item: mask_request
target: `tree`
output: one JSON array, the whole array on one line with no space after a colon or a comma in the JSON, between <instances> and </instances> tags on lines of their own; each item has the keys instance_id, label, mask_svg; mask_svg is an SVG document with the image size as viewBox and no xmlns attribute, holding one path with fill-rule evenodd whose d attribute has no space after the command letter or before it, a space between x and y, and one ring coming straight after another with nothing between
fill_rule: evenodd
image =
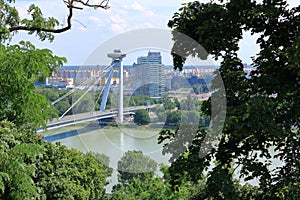
<instances>
[{"instance_id":1,"label":"tree","mask_svg":"<svg viewBox=\"0 0 300 200\"><path fill-rule=\"evenodd\" d=\"M16 8L12 6L13 0L0 0L0 14L1 18L0 29L0 60L1 64L0 73L0 183L0 199L78 199L101 199L105 191L104 188L106 176L102 165L95 159L91 153L84 154L74 149L70 150L59 144L55 145L44 141L38 136L26 128L35 129L41 125L45 126L45 121L53 117L55 113L49 101L35 90L34 83L37 81L42 82L59 66L66 62L66 58L55 56L49 49L37 49L29 42L23 42L13 45L7 44L3 45L4 42L10 42L13 36L19 31L25 31L29 34L36 34L39 39L53 41L55 33L65 32L70 29L74 9L83 9L78 6L107 8L107 1L95 5L87 3L90 1L72 0L64 1L69 10L66 27L61 27L56 19L52 17L45 19L39 7L33 4L28 9L30 19L21 19Z\"/></svg>"},{"instance_id":2,"label":"tree","mask_svg":"<svg viewBox=\"0 0 300 200\"><path fill-rule=\"evenodd\" d=\"M192 97L191 95L188 95L187 98L182 100L181 105L181 109L184 110L191 111L195 110L198 110L199 103L197 102L199 102L196 97Z\"/></svg>"},{"instance_id":3,"label":"tree","mask_svg":"<svg viewBox=\"0 0 300 200\"><path fill-rule=\"evenodd\" d=\"M174 98L174 102L178 110L179 109L180 110L181 109L181 105L178 99L179 98Z\"/></svg>"},{"instance_id":4,"label":"tree","mask_svg":"<svg viewBox=\"0 0 300 200\"><path fill-rule=\"evenodd\" d=\"M72 97L72 104L76 103L78 100L78 102L72 109L72 113L75 114L89 112L94 111L95 107L95 104L93 95L90 93L86 93L83 97L81 96L85 93L83 92L78 92L80 93L73 94Z\"/></svg>"},{"instance_id":5,"label":"tree","mask_svg":"<svg viewBox=\"0 0 300 200\"><path fill-rule=\"evenodd\" d=\"M168 125L176 125L176 126L180 124L181 120L181 112L176 110L174 111L167 111L166 114L166 118L165 123Z\"/></svg>"},{"instance_id":6,"label":"tree","mask_svg":"<svg viewBox=\"0 0 300 200\"><path fill-rule=\"evenodd\" d=\"M176 200L187 199L191 196L191 192L190 183L186 183L186 184L181 186L179 191L172 191L171 187L166 183L161 180L162 179L155 177L157 178L149 178L143 181L139 179L135 178L127 185L123 185L117 190L113 192L111 199L114 200L130 199L141 200Z\"/></svg>"},{"instance_id":7,"label":"tree","mask_svg":"<svg viewBox=\"0 0 300 200\"><path fill-rule=\"evenodd\" d=\"M154 109L154 111L157 117L157 122L162 122L164 123L166 119L166 115L164 107L160 105L156 105Z\"/></svg>"},{"instance_id":8,"label":"tree","mask_svg":"<svg viewBox=\"0 0 300 200\"><path fill-rule=\"evenodd\" d=\"M40 8L34 4L31 4L28 10L28 15L29 13L32 19L26 19L28 18L21 19L18 10L14 7L10 5L16 1L10 0L6 1L2 0L0 2L0 13L2 21L0 28L0 41L2 42L10 38L19 31L26 31L30 34L36 34L42 41L46 39L53 41L54 37L53 33L61 33L70 30L72 26L72 21L74 9L81 10L85 7L99 8L108 9L108 0L104 0L97 4L93 4L89 3L89 0L84 1L82 0L72 0L64 1L68 9L68 13L67 22L65 26L60 26L61 23L56 19L54 17L44 18L42 12Z\"/></svg>"},{"instance_id":9,"label":"tree","mask_svg":"<svg viewBox=\"0 0 300 200\"><path fill-rule=\"evenodd\" d=\"M62 116L70 107L71 106L68 102L68 101L65 100L63 101L58 102L55 106L55 109L58 115L58 116ZM70 113L72 112L67 112Z\"/></svg>"},{"instance_id":10,"label":"tree","mask_svg":"<svg viewBox=\"0 0 300 200\"><path fill-rule=\"evenodd\" d=\"M16 126L10 122L4 121L0 121L0 128L0 199L14 200L33 199L100 199L104 193L104 187L106 180L106 175L103 169L105 167L95 159L91 153L84 154L74 149L71 150L66 147L59 144L54 144L44 141L35 134L30 133L32 132L18 130Z\"/></svg>"},{"instance_id":11,"label":"tree","mask_svg":"<svg viewBox=\"0 0 300 200\"><path fill-rule=\"evenodd\" d=\"M241 167L240 175L247 180L258 179L260 191L255 198L260 199L274 199L297 198L300 191L296 188L300 181L296 174L300 172L300 166L298 161L299 153L299 137L295 137L299 132L299 121L300 113L298 112L300 103L299 94L299 62L294 58L299 58L299 7L288 9L286 0L266 1L259 2L247 0L230 0L226 1L213 1L205 4L196 1L185 4L173 17L168 24L174 31L186 34L203 46L207 53L200 52L187 45L174 35L174 42L173 50L185 52L185 56L181 57L174 51L173 60L175 67L181 69L186 57L190 55L205 59L209 54L222 62L219 70L225 86L227 106L227 115L223 130L220 134L220 139L217 145L203 158L202 166L192 164L184 171L192 175L196 171L202 172L213 157L219 163L208 176L207 188L214 188L214 192L210 194L210 198L219 199L228 199L233 198L224 190L233 186L234 182L230 180L230 169L233 161ZM253 59L253 70L248 78L244 74L242 62L237 53L239 49L239 42L247 31L258 36L257 43L261 50ZM215 78L212 82L212 88L217 90L205 104L203 111L210 116L211 99L220 95L218 83ZM195 139L190 147L197 149L186 159L195 159L203 145ZM272 172L269 167L273 158L278 158L285 163ZM271 146L275 147L275 155L271 154ZM177 160L171 166L179 165L181 159ZM173 153L169 148L168 153ZM225 179L229 180L220 184Z\"/></svg>"},{"instance_id":12,"label":"tree","mask_svg":"<svg viewBox=\"0 0 300 200\"><path fill-rule=\"evenodd\" d=\"M148 97L150 96L137 95L136 90L135 92L131 97L130 95L129 103L128 101L129 106L140 106L144 105L145 102L151 102L149 103L153 104L155 103L155 99ZM124 97L126 97L125 95Z\"/></svg>"},{"instance_id":13,"label":"tree","mask_svg":"<svg viewBox=\"0 0 300 200\"><path fill-rule=\"evenodd\" d=\"M53 55L51 51L47 49L37 49L29 42L22 41L18 44L12 45L3 45L4 42L11 41L12 37L19 31L25 31L29 34L36 34L41 41L48 39L50 41L54 40L54 34L64 32L70 29L72 25L73 9L81 9L84 7L103 8L107 8L107 4L108 0L104 1L99 4L92 4L88 1L76 0L72 0L64 1L67 7L69 12L67 20L67 25L61 28L59 21L52 17L44 18L42 12L39 7L33 4L29 7L28 12L31 17L21 19L18 10L13 6L14 0L5 1L0 0L0 14L1 18L0 31L0 60L1 64L0 75L0 120L6 119L14 123L19 127L29 127L33 129L41 126L45 127L45 122L50 119L57 116L53 108L44 96L36 93L34 89L34 84L36 81L43 82L47 76L51 76L51 72L55 71L56 67L61 66L67 59Z\"/></svg>"},{"instance_id":14,"label":"tree","mask_svg":"<svg viewBox=\"0 0 300 200\"><path fill-rule=\"evenodd\" d=\"M181 111L181 119L182 123L190 124L195 125L199 125L200 121L200 119L199 115L200 115L199 111L195 110L190 110L192 111Z\"/></svg>"},{"instance_id":15,"label":"tree","mask_svg":"<svg viewBox=\"0 0 300 200\"><path fill-rule=\"evenodd\" d=\"M97 161L102 164L103 164L104 168L103 168L107 176L108 177L112 175L113 169L109 167L110 159L107 155L99 153L92 152L92 153Z\"/></svg>"},{"instance_id":16,"label":"tree","mask_svg":"<svg viewBox=\"0 0 300 200\"><path fill-rule=\"evenodd\" d=\"M55 89L57 88L48 88L40 87L36 87L35 89L37 93L43 94L49 101L53 102L58 99L58 98L66 93L66 91ZM61 94L62 93L64 94Z\"/></svg>"},{"instance_id":17,"label":"tree","mask_svg":"<svg viewBox=\"0 0 300 200\"><path fill-rule=\"evenodd\" d=\"M55 113L49 102L44 96L34 92L34 82L37 80L44 80L55 68L63 63L66 59L52 55L52 51L44 49L42 50L36 48L28 42L22 42L18 45L6 46L0 44L0 62L2 63L0 71L0 120L6 119L21 127L28 126L35 128L45 124L45 121L55 116Z\"/></svg>"},{"instance_id":18,"label":"tree","mask_svg":"<svg viewBox=\"0 0 300 200\"><path fill-rule=\"evenodd\" d=\"M133 150L135 151L127 151L118 162L118 164L117 169L119 174L118 177L118 181L123 184L127 184L134 180L134 178L140 179L142 181L147 180L145 179L149 177L152 178L157 168L157 164L154 160L149 157L144 155L141 151L137 151Z\"/></svg>"},{"instance_id":19,"label":"tree","mask_svg":"<svg viewBox=\"0 0 300 200\"><path fill-rule=\"evenodd\" d=\"M166 110L173 110L176 106L176 104L169 99L170 98L166 97L164 103L163 101L163 105L165 109Z\"/></svg>"},{"instance_id":20,"label":"tree","mask_svg":"<svg viewBox=\"0 0 300 200\"><path fill-rule=\"evenodd\" d=\"M190 199L194 199L204 192L204 184L205 180L199 181L197 185L193 185L190 181L187 181L183 174L181 183L177 185L177 190L173 190L171 186L168 181L169 180L168 167L164 166L161 166L161 170L163 174L163 178L157 177L149 177L144 180L141 180L135 177L130 183L126 185L122 185L116 190L112 194L111 199L115 200L128 199L136 199L145 200L149 199L160 200L173 200Z\"/></svg>"},{"instance_id":21,"label":"tree","mask_svg":"<svg viewBox=\"0 0 300 200\"><path fill-rule=\"evenodd\" d=\"M50 101L51 101L58 115L59 116L63 115L76 101L78 101L76 105L72 107L70 111L66 113L66 115L86 112L95 111L99 110L101 102L102 96L101 92L87 93L83 96L84 92L80 91L81 90L77 91L60 90L56 88L52 88L36 87L35 90L36 92L41 94L45 96ZM109 99L108 102L110 104Z\"/></svg>"},{"instance_id":22,"label":"tree","mask_svg":"<svg viewBox=\"0 0 300 200\"><path fill-rule=\"evenodd\" d=\"M139 109L141 110L137 110L135 113L134 118L134 123L141 125L146 125L150 123L151 121L149 114L145 109Z\"/></svg>"}]
</instances>

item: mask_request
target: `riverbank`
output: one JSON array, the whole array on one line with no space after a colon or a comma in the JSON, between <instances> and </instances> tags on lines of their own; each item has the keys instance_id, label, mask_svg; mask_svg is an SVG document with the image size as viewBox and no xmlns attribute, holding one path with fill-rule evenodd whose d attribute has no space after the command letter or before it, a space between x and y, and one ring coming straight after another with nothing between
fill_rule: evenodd
<instances>
[{"instance_id":1,"label":"riverbank","mask_svg":"<svg viewBox=\"0 0 300 200\"><path fill-rule=\"evenodd\" d=\"M81 134L82 134L97 130L107 131L109 130L114 133L116 131L120 133L122 132L126 134L132 135L134 137L149 137L149 135L153 135L153 131L157 135L161 130L166 129L172 130L175 131L177 127L171 126L166 126L163 124L153 123L148 125L140 126L137 125L133 123L127 123L123 125L110 125L102 126L104 125L99 125L98 122L89 122L85 123L81 123L75 124L69 126L63 127L56 129L48 130L39 133L44 139L45 140L52 142ZM140 133L142 132L143 134Z\"/></svg>"},{"instance_id":2,"label":"riverbank","mask_svg":"<svg viewBox=\"0 0 300 200\"><path fill-rule=\"evenodd\" d=\"M125 125L119 126L109 126L101 127L98 125L91 123L89 124L81 124L77 126L65 127L62 130L66 132L59 133L59 129L55 131L51 130L51 133L45 133L46 137L43 138L46 139L57 137L54 142L59 142L69 148L73 148L85 153L88 152L95 152L104 154L110 157L110 162L109 166L114 169L112 175L109 179L110 183L107 187L107 192L110 192L113 185L117 184L117 164L125 152L134 150L138 150L142 151L144 155L148 156L158 163L163 163L168 166L169 155L162 155L162 145L157 143L157 139L162 128L152 128L149 126L144 126L132 128ZM158 168L155 174L162 175Z\"/></svg>"}]
</instances>

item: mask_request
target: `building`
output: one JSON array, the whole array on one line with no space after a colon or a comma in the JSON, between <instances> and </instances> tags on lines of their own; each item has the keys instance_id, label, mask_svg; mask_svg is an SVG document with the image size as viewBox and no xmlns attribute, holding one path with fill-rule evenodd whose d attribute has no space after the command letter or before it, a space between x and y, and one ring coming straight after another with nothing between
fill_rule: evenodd
<instances>
[{"instance_id":1,"label":"building","mask_svg":"<svg viewBox=\"0 0 300 200\"><path fill-rule=\"evenodd\" d=\"M202 85L206 85L206 84L205 80L201 77L195 76L197 75L192 75L191 77L187 79L190 85L192 86L198 84Z\"/></svg>"},{"instance_id":2,"label":"building","mask_svg":"<svg viewBox=\"0 0 300 200\"><path fill-rule=\"evenodd\" d=\"M57 80L61 82L64 81L64 82L68 80L72 79L74 85L78 85L83 82L89 79L99 79L99 85L105 85L107 80L107 76L109 72L109 70L103 65L96 65L94 66L63 66L59 67L55 73L50 77L48 79L50 84ZM118 70L114 70L113 75L111 80L111 84L117 84L119 83L119 79ZM128 73L125 69L124 72L124 78L126 82L128 78Z\"/></svg>"},{"instance_id":3,"label":"building","mask_svg":"<svg viewBox=\"0 0 300 200\"><path fill-rule=\"evenodd\" d=\"M162 98L165 94L165 67L162 63L162 57L160 53L161 52L151 52L149 51L147 56L143 57L138 57L137 60L137 64L134 64L132 70L132 81L135 93L133 94L138 95L144 95L149 96L152 98Z\"/></svg>"},{"instance_id":4,"label":"building","mask_svg":"<svg viewBox=\"0 0 300 200\"><path fill-rule=\"evenodd\" d=\"M160 52L151 52L149 51L147 56L143 57L142 55L142 57L138 57L137 60L137 64L162 64L162 57Z\"/></svg>"},{"instance_id":5,"label":"building","mask_svg":"<svg viewBox=\"0 0 300 200\"><path fill-rule=\"evenodd\" d=\"M52 78L59 78L63 80L70 79L71 77L74 81L74 84L78 84L88 79L97 78L102 73L105 66L102 66L96 65L94 66L62 66L57 69L57 71Z\"/></svg>"}]
</instances>

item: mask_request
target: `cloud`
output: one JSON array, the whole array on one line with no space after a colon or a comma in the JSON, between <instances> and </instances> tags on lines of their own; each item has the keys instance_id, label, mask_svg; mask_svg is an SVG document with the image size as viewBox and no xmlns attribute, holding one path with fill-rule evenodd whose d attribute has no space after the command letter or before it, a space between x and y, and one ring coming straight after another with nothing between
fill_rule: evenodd
<instances>
[{"instance_id":1,"label":"cloud","mask_svg":"<svg viewBox=\"0 0 300 200\"><path fill-rule=\"evenodd\" d=\"M116 24L111 24L111 30L117 33L120 33L128 31L127 30L127 25L125 24L118 24L114 23Z\"/></svg>"},{"instance_id":2,"label":"cloud","mask_svg":"<svg viewBox=\"0 0 300 200\"><path fill-rule=\"evenodd\" d=\"M143 6L139 3L135 1L134 1L130 8L133 10L138 11L143 13L147 16L154 16L154 12L150 9Z\"/></svg>"},{"instance_id":3,"label":"cloud","mask_svg":"<svg viewBox=\"0 0 300 200\"><path fill-rule=\"evenodd\" d=\"M128 24L126 19L126 15L123 15L121 16L117 14L116 14L109 16L109 17L111 30L116 33L120 33L124 32L128 30Z\"/></svg>"},{"instance_id":4,"label":"cloud","mask_svg":"<svg viewBox=\"0 0 300 200\"><path fill-rule=\"evenodd\" d=\"M146 10L142 5L135 1L131 6L132 9L134 10L141 11L145 11Z\"/></svg>"},{"instance_id":5,"label":"cloud","mask_svg":"<svg viewBox=\"0 0 300 200\"><path fill-rule=\"evenodd\" d=\"M147 10L145 13L145 15L151 17L151 16L155 16L154 12L151 10Z\"/></svg>"},{"instance_id":6,"label":"cloud","mask_svg":"<svg viewBox=\"0 0 300 200\"><path fill-rule=\"evenodd\" d=\"M111 14L110 19L113 23L119 23L117 24L121 23L125 23L125 22L124 18L123 18L118 15L112 15Z\"/></svg>"},{"instance_id":7,"label":"cloud","mask_svg":"<svg viewBox=\"0 0 300 200\"><path fill-rule=\"evenodd\" d=\"M87 19L90 21L96 24L97 24L97 25L102 27L104 25L105 21L102 19L98 17L94 16L91 16Z\"/></svg>"},{"instance_id":8,"label":"cloud","mask_svg":"<svg viewBox=\"0 0 300 200\"><path fill-rule=\"evenodd\" d=\"M181 1L188 1L186 0L169 0L161 1L115 0L110 2L110 9L106 10L100 9L95 10L91 8L86 8L82 10L74 10L73 27L67 34L59 34L54 42L48 47L58 54L65 55L68 59L68 63L79 64L87 55L83 53L77 53L78 49L74 48L74 44L78 45L87 50L93 48L93 45L97 45L117 34L123 33L134 29L143 28L166 28L167 20L171 17L174 12L178 10ZM16 2L16 7L21 10L21 15L26 17L28 8L31 2L41 7L45 17L52 16L58 19L62 23L66 23L68 12L66 5L60 0L49 1L49 0L21 0ZM28 37L30 41L36 40L34 36L28 36L24 34L17 38L24 40ZM45 47L46 43L42 43L41 47ZM65 51L67 45L69 51ZM38 46L41 43L37 43Z\"/></svg>"}]
</instances>

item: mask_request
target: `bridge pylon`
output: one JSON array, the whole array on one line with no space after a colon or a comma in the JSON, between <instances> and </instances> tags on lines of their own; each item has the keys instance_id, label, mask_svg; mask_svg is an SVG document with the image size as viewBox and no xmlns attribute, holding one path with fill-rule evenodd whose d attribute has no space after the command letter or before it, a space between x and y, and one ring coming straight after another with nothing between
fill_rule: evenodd
<instances>
[{"instance_id":1,"label":"bridge pylon","mask_svg":"<svg viewBox=\"0 0 300 200\"><path fill-rule=\"evenodd\" d=\"M123 63L122 61L124 60L122 59L126 57L126 53L120 51L122 50L115 50L113 51L115 52L107 54L108 57L112 58L112 62L114 65L115 68L117 66L119 69L119 87L118 104L118 124L122 124L123 122Z\"/></svg>"}]
</instances>

